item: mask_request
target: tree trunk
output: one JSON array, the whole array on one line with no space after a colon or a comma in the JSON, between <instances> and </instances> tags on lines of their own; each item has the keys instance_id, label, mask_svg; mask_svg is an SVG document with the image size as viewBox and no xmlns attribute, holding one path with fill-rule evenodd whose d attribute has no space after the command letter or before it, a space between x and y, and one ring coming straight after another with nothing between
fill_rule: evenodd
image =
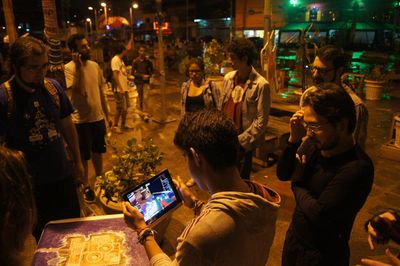
<instances>
[{"instance_id":1,"label":"tree trunk","mask_svg":"<svg viewBox=\"0 0 400 266\"><path fill-rule=\"evenodd\" d=\"M13 11L12 0L2 0L5 19L8 37L9 37L9 45L11 46L15 41L17 37L17 33L15 25L15 21Z\"/></svg>"}]
</instances>

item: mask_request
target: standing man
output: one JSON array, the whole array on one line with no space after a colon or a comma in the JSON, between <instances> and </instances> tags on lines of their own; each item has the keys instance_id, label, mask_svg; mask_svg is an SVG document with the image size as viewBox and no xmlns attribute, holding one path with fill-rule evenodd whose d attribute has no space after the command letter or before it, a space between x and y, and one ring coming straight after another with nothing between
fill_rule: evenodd
<instances>
[{"instance_id":1,"label":"standing man","mask_svg":"<svg viewBox=\"0 0 400 266\"><path fill-rule=\"evenodd\" d=\"M270 90L268 82L252 67L253 58L255 53L255 49L253 43L244 38L236 38L228 47L229 57L235 70L225 75L222 86L221 97L219 103L219 109L223 111L227 116L233 120L239 133L239 142L241 147L240 158L240 174L243 179L250 179L253 151L263 139L265 135L271 103L270 96Z\"/></svg>"},{"instance_id":2,"label":"standing man","mask_svg":"<svg viewBox=\"0 0 400 266\"><path fill-rule=\"evenodd\" d=\"M301 109L294 114L290 120L290 135L288 145L280 159L277 168L278 178L283 181L291 180L291 185L296 203L296 207L286 237L283 250L282 265L287 266L348 266L350 253L348 243L354 220L357 214L365 202L373 184L374 169L372 161L359 145L354 142L352 134L356 123L354 103L348 94L340 87L333 83L323 83L316 87L312 87L305 91Z\"/></svg>"},{"instance_id":3,"label":"standing man","mask_svg":"<svg viewBox=\"0 0 400 266\"><path fill-rule=\"evenodd\" d=\"M311 71L313 80L315 85L325 82L332 82L343 87L353 100L356 112L356 124L353 136L357 143L364 149L367 136L368 114L368 111L365 105L349 85L345 83L342 79L345 66L347 63L347 57L342 50L332 45L328 45L318 49Z\"/></svg>"},{"instance_id":4,"label":"standing man","mask_svg":"<svg viewBox=\"0 0 400 266\"><path fill-rule=\"evenodd\" d=\"M109 119L107 105L102 87L105 83L102 71L97 63L90 59L90 47L88 42L84 35L78 34L73 34L68 41L68 46L72 53L73 60L65 65L65 73L67 88L70 91L69 96L72 104L75 110L72 116L72 120L76 127L79 138L79 144L84 170L84 199L88 202L95 202L95 192L91 189L88 177L88 160L92 160L96 176L103 175L103 167L102 154L106 152L106 145L105 141L106 129L105 116L111 128L112 123Z\"/></svg>"},{"instance_id":5,"label":"standing man","mask_svg":"<svg viewBox=\"0 0 400 266\"><path fill-rule=\"evenodd\" d=\"M129 97L129 92L128 79L126 67L123 59L126 54L126 47L122 42L117 43L114 51L115 55L111 60L112 78L113 83L114 95L116 103L116 113L114 117L114 126L113 131L118 134L122 133L122 130L128 130L131 128L126 125L127 110L130 106ZM121 117L121 128L117 126Z\"/></svg>"},{"instance_id":6,"label":"standing man","mask_svg":"<svg viewBox=\"0 0 400 266\"><path fill-rule=\"evenodd\" d=\"M17 39L10 49L10 57L12 70L14 74L10 80L2 84L0 88L0 142L4 142L9 148L22 151L27 161L32 177L34 191L38 214L38 220L34 235L38 241L41 232L47 222L52 220L76 217L80 217L80 209L73 178L73 171L67 159L62 136L67 143L72 153L76 178L80 181L83 175L83 168L79 150L77 133L71 118L73 108L60 85L54 80L44 78L47 70L48 60L46 48L42 41L29 36Z\"/></svg>"},{"instance_id":7,"label":"standing man","mask_svg":"<svg viewBox=\"0 0 400 266\"><path fill-rule=\"evenodd\" d=\"M150 89L150 78L154 70L152 62L146 57L146 51L144 46L140 46L138 51L139 55L136 59L134 59L132 64L135 81L136 86L139 97L139 106L141 111L144 112L144 97L145 91ZM146 114L141 115L145 121L148 121L148 115Z\"/></svg>"}]
</instances>

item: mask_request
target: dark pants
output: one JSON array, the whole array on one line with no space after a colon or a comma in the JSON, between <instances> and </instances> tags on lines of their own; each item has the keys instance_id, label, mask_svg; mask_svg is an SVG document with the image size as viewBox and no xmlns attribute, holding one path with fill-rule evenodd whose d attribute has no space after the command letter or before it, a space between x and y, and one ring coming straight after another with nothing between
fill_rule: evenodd
<instances>
[{"instance_id":1,"label":"dark pants","mask_svg":"<svg viewBox=\"0 0 400 266\"><path fill-rule=\"evenodd\" d=\"M239 154L239 167L240 175L242 179L250 180L250 176L252 167L252 161L253 151L244 151L242 148Z\"/></svg>"},{"instance_id":2,"label":"dark pants","mask_svg":"<svg viewBox=\"0 0 400 266\"><path fill-rule=\"evenodd\" d=\"M287 231L282 254L282 266L349 266L349 252L348 247L332 245L332 248L328 249L324 251L310 246L307 246L298 241L291 227ZM326 243L327 245L330 243Z\"/></svg>"},{"instance_id":3,"label":"dark pants","mask_svg":"<svg viewBox=\"0 0 400 266\"><path fill-rule=\"evenodd\" d=\"M136 83L136 88L138 93L139 107L142 112L143 110L144 94L144 85L146 84L142 83Z\"/></svg>"},{"instance_id":4,"label":"dark pants","mask_svg":"<svg viewBox=\"0 0 400 266\"><path fill-rule=\"evenodd\" d=\"M70 218L80 217L80 208L75 185L72 178L68 178L48 184L34 184L34 193L36 202L38 219L36 227L34 230L33 234L37 242L45 226L49 221Z\"/></svg>"}]
</instances>

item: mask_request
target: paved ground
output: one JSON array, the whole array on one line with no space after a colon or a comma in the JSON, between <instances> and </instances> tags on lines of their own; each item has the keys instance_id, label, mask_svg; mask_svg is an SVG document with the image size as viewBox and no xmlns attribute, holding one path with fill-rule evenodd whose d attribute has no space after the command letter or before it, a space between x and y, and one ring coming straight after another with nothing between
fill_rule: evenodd
<instances>
[{"instance_id":1,"label":"paved ground","mask_svg":"<svg viewBox=\"0 0 400 266\"><path fill-rule=\"evenodd\" d=\"M400 97L384 101L367 101L370 116L368 132L367 151L375 163L375 180L373 188L366 204L357 217L350 242L351 252L351 265L356 265L362 257L368 256L376 258L384 258L382 247L374 252L370 251L367 244L366 237L363 227L364 221L379 209L387 207L399 207L400 197L400 162L380 158L380 148L388 139L392 116L394 112L400 112ZM180 87L183 77L171 73L167 78L167 119L177 119L171 123L160 124L153 121L146 123L135 117L131 112L128 118L136 129L118 136L117 141L122 144L130 137L142 138L151 137L165 154L165 158L162 167L169 168L173 175L179 175L187 180L187 172L182 155L173 145L172 140L180 115ZM290 222L294 204L294 200L290 188L290 183L278 181L275 173L276 167L263 168L254 164L252 179L271 186L282 195L282 203L276 228L276 234L268 265L271 266L280 265L280 257L285 233ZM177 238L187 223L193 216L189 209L182 207L174 213L173 218L168 228L162 247L169 255L173 255ZM147 110L155 118L159 118L161 113L160 106L161 99L159 89L156 88L149 92ZM206 195L195 186L192 190L201 198L206 200ZM110 169L109 154L107 154L105 161L105 170ZM95 207L96 212L102 213L100 209ZM400 94L394 91L398 96ZM400 86L396 89L400 90Z\"/></svg>"}]
</instances>

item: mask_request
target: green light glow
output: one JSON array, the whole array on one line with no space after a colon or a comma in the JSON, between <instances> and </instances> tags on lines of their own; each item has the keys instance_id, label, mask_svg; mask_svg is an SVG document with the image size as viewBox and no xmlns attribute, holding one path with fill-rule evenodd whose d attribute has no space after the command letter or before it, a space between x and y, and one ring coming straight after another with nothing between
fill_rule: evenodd
<instances>
[{"instance_id":1,"label":"green light glow","mask_svg":"<svg viewBox=\"0 0 400 266\"><path fill-rule=\"evenodd\" d=\"M290 0L290 5L295 6L298 4L298 0Z\"/></svg>"}]
</instances>

